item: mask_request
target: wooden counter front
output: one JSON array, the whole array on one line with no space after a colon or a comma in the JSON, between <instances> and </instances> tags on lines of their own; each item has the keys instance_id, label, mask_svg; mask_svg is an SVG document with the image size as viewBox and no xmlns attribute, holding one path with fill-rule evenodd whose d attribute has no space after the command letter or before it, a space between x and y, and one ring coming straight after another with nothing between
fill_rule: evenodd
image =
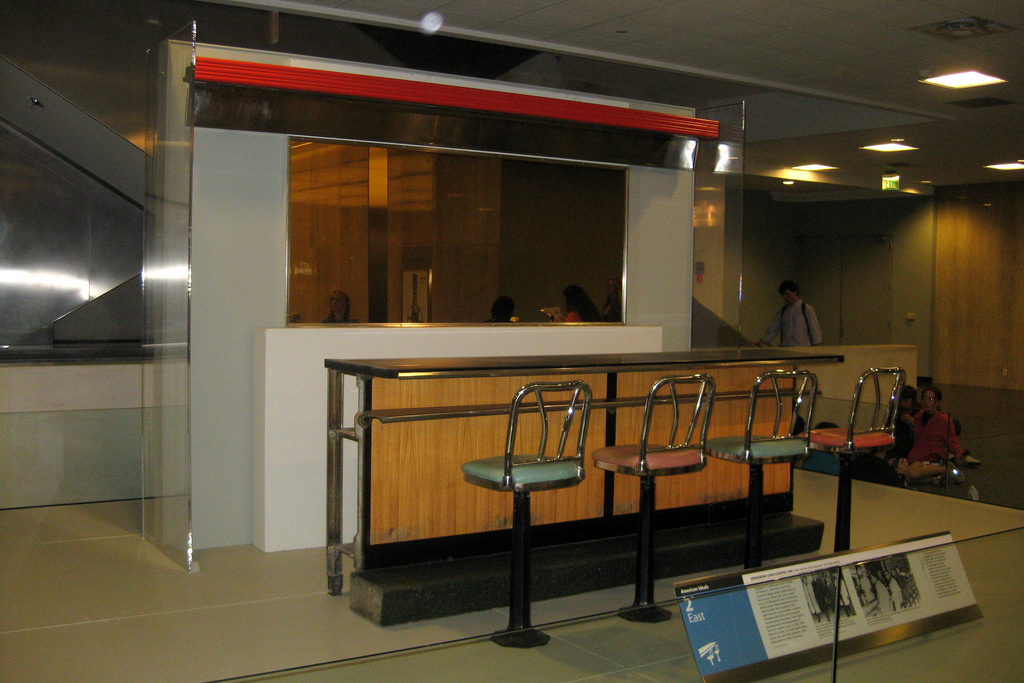
<instances>
[{"instance_id":1,"label":"wooden counter front","mask_svg":"<svg viewBox=\"0 0 1024 683\"><path fill-rule=\"evenodd\" d=\"M356 439L359 445L359 523L353 551L357 570L507 550L513 497L465 483L460 467L464 461L501 454L506 443L508 401L520 387L530 382L583 379L593 387L594 403L587 440L588 453L607 444L637 442L643 413L642 402L653 382L669 374L711 373L718 384L709 437L739 433L745 428L749 391L757 374L769 368L842 361L842 356L816 356L761 349L723 353L654 354L516 358L434 359L379 361L325 361L332 376L329 444L337 444L339 436ZM577 487L535 493L532 498L534 544L541 545L633 533L640 489L634 479L596 469L588 459L585 480ZM710 458L703 472L660 478L658 493L659 522L668 526L717 521L743 516L748 476L746 466ZM792 508L789 464L765 467L765 489L769 510L786 511ZM361 403L355 428L345 429L339 422L342 375L356 376ZM340 504L331 505L332 496L340 495L340 475L333 473L328 480L328 518L329 574L332 545L340 544Z\"/></svg>"}]
</instances>

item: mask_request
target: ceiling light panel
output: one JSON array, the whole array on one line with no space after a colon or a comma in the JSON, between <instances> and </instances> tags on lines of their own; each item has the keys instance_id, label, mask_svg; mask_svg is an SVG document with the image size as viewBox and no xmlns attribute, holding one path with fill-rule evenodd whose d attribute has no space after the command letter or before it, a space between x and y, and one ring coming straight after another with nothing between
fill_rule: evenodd
<instances>
[{"instance_id":1,"label":"ceiling light panel","mask_svg":"<svg viewBox=\"0 0 1024 683\"><path fill-rule=\"evenodd\" d=\"M923 78L921 82L948 88L959 89L1001 83L1005 83L1005 80L975 71L968 71L966 72L956 73L933 77Z\"/></svg>"},{"instance_id":2,"label":"ceiling light panel","mask_svg":"<svg viewBox=\"0 0 1024 683\"><path fill-rule=\"evenodd\" d=\"M894 142L888 142L890 143L879 144L860 147L860 149L884 152L895 152L902 151L917 150L918 148L900 143Z\"/></svg>"},{"instance_id":3,"label":"ceiling light panel","mask_svg":"<svg viewBox=\"0 0 1024 683\"><path fill-rule=\"evenodd\" d=\"M832 170L836 170L837 167L818 164L808 164L805 165L793 167L793 170L808 171L817 171Z\"/></svg>"}]
</instances>

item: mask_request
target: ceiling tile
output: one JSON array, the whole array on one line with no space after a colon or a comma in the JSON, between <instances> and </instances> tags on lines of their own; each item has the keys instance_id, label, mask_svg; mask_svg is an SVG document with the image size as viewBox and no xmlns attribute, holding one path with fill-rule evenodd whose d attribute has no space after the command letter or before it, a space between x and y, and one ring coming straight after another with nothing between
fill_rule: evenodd
<instances>
[{"instance_id":1,"label":"ceiling tile","mask_svg":"<svg viewBox=\"0 0 1024 683\"><path fill-rule=\"evenodd\" d=\"M829 27L841 24L844 18L843 13L811 5L795 0L786 0L785 2L744 14L745 18L781 28L800 30L812 27L824 26Z\"/></svg>"},{"instance_id":2,"label":"ceiling tile","mask_svg":"<svg viewBox=\"0 0 1024 683\"><path fill-rule=\"evenodd\" d=\"M656 37L660 35L665 35L665 28L657 26L635 22L627 18L601 21L582 28L578 32L582 34L615 38L622 42L632 42Z\"/></svg>"}]
</instances>

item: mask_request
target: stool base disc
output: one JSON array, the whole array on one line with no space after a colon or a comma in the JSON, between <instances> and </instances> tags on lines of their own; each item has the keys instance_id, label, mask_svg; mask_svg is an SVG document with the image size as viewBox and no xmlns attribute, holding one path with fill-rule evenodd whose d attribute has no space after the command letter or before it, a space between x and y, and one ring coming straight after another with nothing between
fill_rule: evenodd
<instances>
[{"instance_id":1,"label":"stool base disc","mask_svg":"<svg viewBox=\"0 0 1024 683\"><path fill-rule=\"evenodd\" d=\"M656 605L649 605L645 606L637 606L621 609L618 613L619 617L632 622L651 623L655 623L665 621L671 619L671 612Z\"/></svg>"},{"instance_id":2,"label":"stool base disc","mask_svg":"<svg viewBox=\"0 0 1024 683\"><path fill-rule=\"evenodd\" d=\"M507 631L494 634L490 639L497 644L503 647L530 648L545 645L550 640L550 636L540 631L530 628L513 631Z\"/></svg>"}]
</instances>

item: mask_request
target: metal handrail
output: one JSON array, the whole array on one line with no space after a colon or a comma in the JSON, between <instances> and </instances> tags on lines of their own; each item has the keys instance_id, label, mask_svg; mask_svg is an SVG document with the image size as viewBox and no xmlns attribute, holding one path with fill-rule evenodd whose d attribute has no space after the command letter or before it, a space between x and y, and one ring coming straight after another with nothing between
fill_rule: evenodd
<instances>
[{"instance_id":1,"label":"metal handrail","mask_svg":"<svg viewBox=\"0 0 1024 683\"><path fill-rule=\"evenodd\" d=\"M505 416L509 414L509 404L480 404L469 406L435 407L386 409L363 411L356 414L355 421L362 428L368 427L372 421L376 420L382 424L487 416ZM643 407L647 401L646 397L606 400L593 400L591 410L603 409L613 411L618 408ZM752 392L746 391L716 393L715 401L744 399L749 400ZM796 397L797 393L793 391L782 391L779 395L785 398ZM536 406L528 405L520 408L521 411L536 411ZM656 403L671 403L671 397L656 399ZM680 400L688 399L697 400L697 394L682 396ZM767 395L775 395L775 391L763 391ZM348 430L333 430L343 432Z\"/></svg>"}]
</instances>

